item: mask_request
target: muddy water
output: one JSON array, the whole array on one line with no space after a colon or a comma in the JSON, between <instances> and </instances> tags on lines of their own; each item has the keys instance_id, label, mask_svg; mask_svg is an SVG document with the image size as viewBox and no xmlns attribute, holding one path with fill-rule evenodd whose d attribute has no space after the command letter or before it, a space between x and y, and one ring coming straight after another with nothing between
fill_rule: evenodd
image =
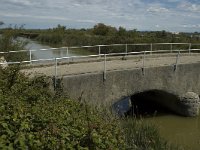
<instances>
[{"instance_id":1,"label":"muddy water","mask_svg":"<svg viewBox=\"0 0 200 150\"><path fill-rule=\"evenodd\" d=\"M145 122L149 122L152 123L158 127L159 131L161 136L170 142L181 146L187 150L199 150L200 148L200 116L196 117L183 117L172 114L163 114L158 116L147 118L144 119Z\"/></svg>"}]
</instances>

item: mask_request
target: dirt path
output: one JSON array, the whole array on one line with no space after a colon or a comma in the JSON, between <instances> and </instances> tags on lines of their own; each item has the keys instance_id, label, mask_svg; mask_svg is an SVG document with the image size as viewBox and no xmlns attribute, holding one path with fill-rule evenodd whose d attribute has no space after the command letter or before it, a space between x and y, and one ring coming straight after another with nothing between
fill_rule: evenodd
<instances>
[{"instance_id":1,"label":"dirt path","mask_svg":"<svg viewBox=\"0 0 200 150\"><path fill-rule=\"evenodd\" d=\"M171 55L163 57L156 55L150 55L145 57L145 61L143 61L143 56L127 56L126 59L122 59L122 57L115 57L115 59L107 58L106 65L106 71L116 70L120 70L138 68L143 68L143 66L146 68L150 67L163 66L167 66L176 64L177 58L178 57L174 54L175 55ZM65 75L69 76L70 75L84 74L89 73L99 73L104 71L104 59L98 60L100 59L95 57L96 61L87 62L60 65L57 66L57 76L61 76ZM23 69L22 71L31 76L40 75L40 74L44 74L48 76L54 76L56 72L56 68L55 65L51 65L53 66L34 67L29 69ZM200 62L200 54L190 54L192 55L186 54L180 54L178 61L178 64L184 64Z\"/></svg>"}]
</instances>

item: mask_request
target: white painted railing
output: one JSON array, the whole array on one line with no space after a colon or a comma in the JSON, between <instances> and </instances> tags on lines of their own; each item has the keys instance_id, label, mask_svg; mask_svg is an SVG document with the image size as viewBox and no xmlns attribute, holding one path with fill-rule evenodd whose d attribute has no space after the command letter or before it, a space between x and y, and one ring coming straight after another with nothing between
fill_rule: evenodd
<instances>
[{"instance_id":1,"label":"white painted railing","mask_svg":"<svg viewBox=\"0 0 200 150\"><path fill-rule=\"evenodd\" d=\"M160 53L175 52L179 51L191 53L189 52L194 51L198 51L200 48L200 43L195 44L189 43L139 43L135 44L116 44L102 45L86 46L62 47L56 48L40 49L22 50L16 51L0 52L0 55L11 53L24 53L22 52L28 53L29 57L29 60L14 62L6 62L10 64L15 63L28 63L44 61L52 61L56 58L38 59L34 59L32 58L33 54L33 52L42 51L49 51L60 50L65 49L66 51L66 56L64 57L57 57L58 59L75 58L81 58L86 56L69 56L69 49L71 50L87 48L98 48L98 54L97 52L95 53L99 56L106 53L107 54L112 55L119 54L117 55L132 54L140 54L145 52L143 51L137 50L137 49L133 51L134 50L131 50L130 46L146 46L150 47L145 49L148 49L144 51L147 53ZM124 49L116 53L110 53L102 52L102 48L106 47L108 51L109 49L109 47L116 47L119 46L124 46ZM169 45L170 47L170 49L166 50L167 49L161 50L163 49L157 49L155 48L159 45L163 45L164 46ZM189 47L186 49L177 48L179 49L173 49L174 45L178 46L183 45L184 45ZM199 46L199 49L191 49L192 46ZM85 57L92 57L97 55L88 55ZM2 64L1 62L0 64Z\"/></svg>"},{"instance_id":2,"label":"white painted railing","mask_svg":"<svg viewBox=\"0 0 200 150\"><path fill-rule=\"evenodd\" d=\"M118 56L122 56L124 57L128 55L142 55L143 60L142 61L142 67L144 71L145 65L145 59L147 55L150 55L158 53L160 54L167 53L177 53L175 68L177 67L179 56L180 58L180 53L187 53L200 52L200 48L200 43L195 44L189 43L138 43L136 44L118 44L102 45L86 46L66 47L55 48L43 49L35 50L37 49L27 50L12 51L4 52L0 52L0 56L5 54L12 53L24 53L22 52L28 53L29 57L29 60L20 61L12 62L0 62L0 65L11 64L23 64L40 62L42 64L46 64L43 62L52 62L55 66L55 79L58 75L57 73L58 65L58 61L65 60L69 62L74 59L79 60L89 58L103 58L100 60L104 61L104 79L106 79L106 65L107 57ZM33 59L33 52L40 51L44 51L63 50L61 49L65 49L66 53L66 57L60 57L44 59ZM69 56L69 50L81 49L85 49L83 48L90 48L92 52L92 48L96 48L96 54L92 55L73 56ZM108 50L119 46L121 46L119 52L112 53L106 52L105 51L105 47L107 51ZM138 47L145 46L146 50L144 51L140 51L139 48L132 50L134 49L130 46L136 46ZM165 49L158 49L158 46L166 46ZM181 46L183 45L185 49L183 49L179 46ZM195 46L195 47L199 47L199 48L191 48Z\"/></svg>"}]
</instances>

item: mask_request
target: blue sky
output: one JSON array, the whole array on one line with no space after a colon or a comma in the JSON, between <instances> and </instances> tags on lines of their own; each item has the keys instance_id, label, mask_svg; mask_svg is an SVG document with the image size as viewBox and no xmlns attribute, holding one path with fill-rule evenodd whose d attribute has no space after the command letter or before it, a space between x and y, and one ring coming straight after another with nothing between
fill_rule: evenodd
<instances>
[{"instance_id":1,"label":"blue sky","mask_svg":"<svg viewBox=\"0 0 200 150\"><path fill-rule=\"evenodd\" d=\"M0 21L2 21L5 23L4 27L10 24L16 25L14 24L20 25L25 24L25 28L45 28L54 27L58 24L64 25L68 28L89 28L93 27L96 23L103 23L117 27L122 26L128 29L147 30L162 30L171 31L196 32L194 31L200 32L200 0L0 0Z\"/></svg>"}]
</instances>

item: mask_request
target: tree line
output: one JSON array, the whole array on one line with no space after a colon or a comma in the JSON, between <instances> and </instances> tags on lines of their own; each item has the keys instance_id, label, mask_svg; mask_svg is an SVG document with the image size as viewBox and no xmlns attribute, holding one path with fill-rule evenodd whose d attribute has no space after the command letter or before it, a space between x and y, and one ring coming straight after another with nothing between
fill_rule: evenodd
<instances>
[{"instance_id":1,"label":"tree line","mask_svg":"<svg viewBox=\"0 0 200 150\"><path fill-rule=\"evenodd\" d=\"M86 28L78 29L74 29L68 28L59 24L55 28L43 29L24 29L23 27L17 28L5 28L0 30L0 34L1 33L7 30L17 30L19 34L22 33L26 35L30 34L30 37L31 38L42 43L47 44L54 47L71 46L97 45L121 44L147 43L200 43L200 33L196 32L192 33L186 33L182 32L178 33L169 32L164 30L160 31L138 31L137 29L127 30L126 28L122 27L117 28L109 25L106 25L102 23L98 23L91 28L85 29ZM113 52L119 51L117 48L112 48L108 51ZM146 47L140 47L139 51L146 50ZM182 48L189 48L185 44ZM134 47L130 49L139 49ZM32 34L37 36L31 36ZM106 51L105 49L101 51Z\"/></svg>"}]
</instances>

